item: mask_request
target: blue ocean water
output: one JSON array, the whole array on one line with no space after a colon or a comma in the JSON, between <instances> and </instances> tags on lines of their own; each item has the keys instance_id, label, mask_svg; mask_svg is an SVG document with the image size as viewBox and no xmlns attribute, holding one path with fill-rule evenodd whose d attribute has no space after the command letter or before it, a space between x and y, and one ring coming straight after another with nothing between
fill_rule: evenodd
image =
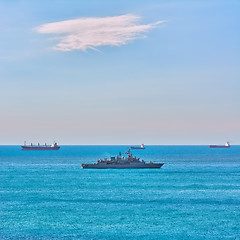
<instances>
[{"instance_id":1,"label":"blue ocean water","mask_svg":"<svg viewBox=\"0 0 240 240\"><path fill-rule=\"evenodd\" d=\"M90 163L96 162L100 158L116 155L119 151L126 152L126 146L62 146L59 151L36 152L21 151L19 146L0 146L0 239L101 239L161 239L165 240L176 239L222 239L235 240L240 238L240 146L233 146L228 149L211 149L207 146L147 146L146 150L135 150L134 155L139 156L146 161L161 162L166 164L160 169L109 169L103 170L81 169L81 162Z\"/></svg>"}]
</instances>

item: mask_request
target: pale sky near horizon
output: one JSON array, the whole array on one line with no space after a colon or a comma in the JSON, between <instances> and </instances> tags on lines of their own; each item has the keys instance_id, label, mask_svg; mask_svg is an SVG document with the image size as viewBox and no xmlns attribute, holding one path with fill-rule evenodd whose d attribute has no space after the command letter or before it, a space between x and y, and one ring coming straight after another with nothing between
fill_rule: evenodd
<instances>
[{"instance_id":1,"label":"pale sky near horizon","mask_svg":"<svg viewBox=\"0 0 240 240\"><path fill-rule=\"evenodd\" d=\"M28 0L0 0L0 144L21 144L25 141L36 143L51 143L55 140L61 144L223 144L227 141L240 145L240 1L235 0L150 0L122 1L100 0L51 0L32 1Z\"/></svg>"}]
</instances>

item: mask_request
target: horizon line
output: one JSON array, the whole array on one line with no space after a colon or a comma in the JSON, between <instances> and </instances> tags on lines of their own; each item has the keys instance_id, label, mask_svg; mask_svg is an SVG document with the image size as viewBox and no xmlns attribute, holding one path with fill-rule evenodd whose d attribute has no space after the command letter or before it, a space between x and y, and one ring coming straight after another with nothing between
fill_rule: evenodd
<instances>
[{"instance_id":1,"label":"horizon line","mask_svg":"<svg viewBox=\"0 0 240 240\"><path fill-rule=\"evenodd\" d=\"M62 144L58 146L138 146L141 144ZM208 146L212 144L210 144L143 144L146 146ZM21 146L24 144L0 144L0 146ZM240 145L240 144L231 144L231 146L235 146Z\"/></svg>"}]
</instances>

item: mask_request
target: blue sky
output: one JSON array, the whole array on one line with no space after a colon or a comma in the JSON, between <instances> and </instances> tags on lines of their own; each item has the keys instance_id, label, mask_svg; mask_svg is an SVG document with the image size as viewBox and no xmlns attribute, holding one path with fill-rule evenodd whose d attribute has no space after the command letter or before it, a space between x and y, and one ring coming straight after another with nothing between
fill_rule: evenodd
<instances>
[{"instance_id":1,"label":"blue sky","mask_svg":"<svg viewBox=\"0 0 240 240\"><path fill-rule=\"evenodd\" d=\"M0 144L20 144L25 140L29 142L51 143L54 139L62 144L199 144L224 143L228 140L234 144L240 144L240 30L240 2L231 0L185 1L140 1L92 1L63 0L53 1L0 0L0 7L0 123ZM67 51L55 46L68 41ZM121 15L127 20L126 25L122 25ZM71 20L77 20L73 28ZM128 20L129 16L138 20ZM84 19L86 23L79 27ZM60 27L60 32L56 32Z\"/></svg>"}]
</instances>

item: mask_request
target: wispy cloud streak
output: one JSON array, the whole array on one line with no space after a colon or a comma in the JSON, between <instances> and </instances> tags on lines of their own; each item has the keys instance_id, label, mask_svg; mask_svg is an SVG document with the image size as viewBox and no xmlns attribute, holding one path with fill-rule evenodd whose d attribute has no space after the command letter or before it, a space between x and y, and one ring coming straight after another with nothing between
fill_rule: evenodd
<instances>
[{"instance_id":1,"label":"wispy cloud streak","mask_svg":"<svg viewBox=\"0 0 240 240\"><path fill-rule=\"evenodd\" d=\"M141 34L150 30L161 24L166 21L159 21L154 23L146 24L139 24L140 19L141 18L135 15L129 14L120 16L97 18L80 18L76 19L57 22L44 24L36 28L37 32L44 34L54 34L59 42L54 48L56 50L65 51L80 50L84 51L88 49L95 49L101 46L118 46L126 44L130 41L140 38L145 37Z\"/></svg>"}]
</instances>

